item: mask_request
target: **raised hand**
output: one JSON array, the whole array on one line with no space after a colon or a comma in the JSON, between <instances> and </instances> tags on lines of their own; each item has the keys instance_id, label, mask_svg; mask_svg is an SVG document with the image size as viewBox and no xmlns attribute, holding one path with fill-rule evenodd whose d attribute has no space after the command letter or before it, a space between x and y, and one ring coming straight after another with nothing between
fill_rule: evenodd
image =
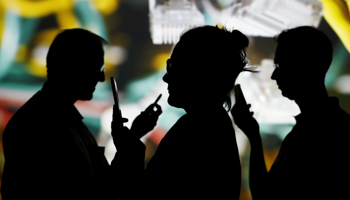
<instances>
[{"instance_id":1,"label":"raised hand","mask_svg":"<svg viewBox=\"0 0 350 200\"><path fill-rule=\"evenodd\" d=\"M126 118L122 118L121 113L121 112L119 109L118 105L114 105L113 108L113 118L111 125L112 131L111 133L113 140L114 143L117 148L121 146L126 137L126 133L127 135L129 132L128 128L124 126L124 123L128 122L128 119Z\"/></svg>"},{"instance_id":2,"label":"raised hand","mask_svg":"<svg viewBox=\"0 0 350 200\"><path fill-rule=\"evenodd\" d=\"M231 114L233 118L236 125L246 134L249 139L252 139L256 137L254 136L259 136L259 126L257 122L253 116L253 112L250 112L249 108L250 110L251 105L246 102L245 98L241 89L240 85L239 84L234 87L236 102L232 109L231 110Z\"/></svg>"},{"instance_id":3,"label":"raised hand","mask_svg":"<svg viewBox=\"0 0 350 200\"><path fill-rule=\"evenodd\" d=\"M145 111L141 112L141 114L136 117L132 124L131 129L132 134L139 138L143 137L146 134L152 130L153 130L156 125L159 116L162 112L162 110L160 106L161 105L155 104L154 103L147 107ZM153 109L157 108L156 109L156 110Z\"/></svg>"},{"instance_id":4,"label":"raised hand","mask_svg":"<svg viewBox=\"0 0 350 200\"><path fill-rule=\"evenodd\" d=\"M257 136L259 136L259 125L255 118L253 116L254 113L249 111L249 109L251 106L250 104L246 105L235 104L231 110L231 113L235 123L241 130L245 133L249 140L253 139Z\"/></svg>"}]
</instances>

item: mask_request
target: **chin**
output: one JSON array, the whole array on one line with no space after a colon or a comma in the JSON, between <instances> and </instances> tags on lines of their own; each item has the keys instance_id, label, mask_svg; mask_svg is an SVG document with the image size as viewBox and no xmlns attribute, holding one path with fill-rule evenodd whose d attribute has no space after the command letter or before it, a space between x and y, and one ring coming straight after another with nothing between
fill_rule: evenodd
<instances>
[{"instance_id":1,"label":"chin","mask_svg":"<svg viewBox=\"0 0 350 200\"><path fill-rule=\"evenodd\" d=\"M88 101L92 100L93 96L92 94L88 95L81 95L79 99L80 100L84 101Z\"/></svg>"},{"instance_id":2,"label":"chin","mask_svg":"<svg viewBox=\"0 0 350 200\"><path fill-rule=\"evenodd\" d=\"M289 99L290 100L294 100L294 96L288 93L282 91L282 96L283 96Z\"/></svg>"}]
</instances>

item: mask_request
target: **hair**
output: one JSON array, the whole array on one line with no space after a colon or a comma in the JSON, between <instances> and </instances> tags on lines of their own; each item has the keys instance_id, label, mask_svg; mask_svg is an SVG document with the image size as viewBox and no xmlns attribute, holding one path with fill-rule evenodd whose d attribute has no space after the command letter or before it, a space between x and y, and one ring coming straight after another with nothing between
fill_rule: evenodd
<instances>
[{"instance_id":1,"label":"hair","mask_svg":"<svg viewBox=\"0 0 350 200\"><path fill-rule=\"evenodd\" d=\"M190 73L195 74L211 82L207 88L214 92L214 95L218 95L223 104L227 107L228 111L231 109L231 92L235 84L235 82L240 72L245 71L256 72L251 68L246 67L249 63L246 52L249 42L248 38L238 30L234 30L230 31L225 28L220 28L216 26L201 26L189 30L181 35L180 40L181 42L189 44L190 47L186 49L186 53L189 55L188 60L197 66L201 67L201 69L195 68L189 69Z\"/></svg>"},{"instance_id":2,"label":"hair","mask_svg":"<svg viewBox=\"0 0 350 200\"><path fill-rule=\"evenodd\" d=\"M85 29L76 28L74 29L66 29L61 31L55 38L52 43L50 47L46 58L47 64L47 79L62 79L62 77L74 76L79 73L83 72L87 65L81 64L87 61L88 58L93 58L102 53L103 56L103 45L108 44L106 40L99 36Z\"/></svg>"},{"instance_id":3,"label":"hair","mask_svg":"<svg viewBox=\"0 0 350 200\"><path fill-rule=\"evenodd\" d=\"M284 56L288 56L290 62L296 67L300 67L303 72L309 74L317 75L324 78L324 77L327 72L332 61L333 51L332 44L328 37L322 32L314 27L310 26L303 26L299 27L282 31L279 35L275 36L275 40L278 44L278 48L284 53L276 57L275 63L279 63L280 60L284 58ZM317 67L317 69L312 67L313 66Z\"/></svg>"}]
</instances>

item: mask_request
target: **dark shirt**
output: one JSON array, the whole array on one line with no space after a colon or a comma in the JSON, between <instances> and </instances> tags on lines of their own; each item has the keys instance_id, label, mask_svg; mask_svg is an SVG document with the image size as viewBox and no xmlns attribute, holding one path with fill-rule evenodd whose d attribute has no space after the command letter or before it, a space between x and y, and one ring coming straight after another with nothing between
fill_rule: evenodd
<instances>
[{"instance_id":1,"label":"dark shirt","mask_svg":"<svg viewBox=\"0 0 350 200\"><path fill-rule=\"evenodd\" d=\"M241 172L239 156L234 129L233 130L232 122L225 110L222 108L218 110L204 110L199 113L192 113L186 114L178 120L161 141L155 154L150 161L144 171L137 174L144 180L133 181L135 187L135 182L143 182L142 186L141 193L133 192L140 195L131 199L165 200L174 199L239 199L241 178ZM130 190L129 194L133 193Z\"/></svg>"},{"instance_id":2,"label":"dark shirt","mask_svg":"<svg viewBox=\"0 0 350 200\"><path fill-rule=\"evenodd\" d=\"M53 93L44 85L43 89L37 93L18 110L9 122L4 131L3 138L3 143L5 159L5 164L1 191L3 200L12 199L101 199L109 198L108 182L107 177L111 168L104 156L104 148L98 146L94 137L82 121L83 117L79 113L73 105L63 105L55 100Z\"/></svg>"},{"instance_id":3,"label":"dark shirt","mask_svg":"<svg viewBox=\"0 0 350 200\"><path fill-rule=\"evenodd\" d=\"M350 185L347 181L350 177L349 169L350 165L348 161L349 153L350 116L339 107L337 98L329 98L322 108L301 114L295 117L297 122L292 131L287 135L282 144L279 154L276 159L268 174L269 181L267 189L268 199L344 199L348 196L346 191Z\"/></svg>"}]
</instances>

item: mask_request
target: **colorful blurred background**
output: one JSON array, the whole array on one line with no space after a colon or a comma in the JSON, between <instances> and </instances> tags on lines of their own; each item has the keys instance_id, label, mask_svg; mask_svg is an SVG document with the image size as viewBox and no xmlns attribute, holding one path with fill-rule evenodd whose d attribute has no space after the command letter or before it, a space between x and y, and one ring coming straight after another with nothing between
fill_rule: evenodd
<instances>
[{"instance_id":1,"label":"colorful blurred background","mask_svg":"<svg viewBox=\"0 0 350 200\"><path fill-rule=\"evenodd\" d=\"M33 94L39 90L46 79L46 55L50 44L57 33L62 29L80 27L87 29L105 38L110 43L105 48L105 68L106 82L98 84L92 101L77 101L76 106L84 117L84 121L94 135L100 146L106 146L106 157L110 162L116 151L111 140L110 129L113 101L109 80L111 76L116 77L120 94L121 108L123 116L129 119L128 127L132 120L161 94L163 95L159 102L163 110L155 129L142 138L147 147L146 156L146 164L153 155L160 141L172 125L185 113L183 110L171 107L167 103L167 90L162 78L165 72L166 61L169 57L173 47L182 32L192 27L200 25L215 25L238 29L248 36L250 41L248 53L252 67L256 65L261 73L251 74L246 72L241 74L237 81L241 85L248 103L252 103L252 110L261 127L265 157L268 169L271 166L278 152L282 140L295 124L294 116L298 114L299 110L295 103L283 97L274 82L270 78L274 65L273 55L276 44L272 38L284 29L305 25L312 25L324 31L332 41L334 50L334 59L326 79L326 85L330 95L340 98L340 106L350 114L350 61L349 57L350 43L350 16L347 1L335 0L166 0L0 0L0 132L1 136L8 121L20 106L24 104ZM242 166L242 185L241 200L251 200L248 182L249 150L249 143L243 133L235 125ZM4 161L1 145L0 156L0 168L2 173ZM204 94L197 99L205 98Z\"/></svg>"}]
</instances>

